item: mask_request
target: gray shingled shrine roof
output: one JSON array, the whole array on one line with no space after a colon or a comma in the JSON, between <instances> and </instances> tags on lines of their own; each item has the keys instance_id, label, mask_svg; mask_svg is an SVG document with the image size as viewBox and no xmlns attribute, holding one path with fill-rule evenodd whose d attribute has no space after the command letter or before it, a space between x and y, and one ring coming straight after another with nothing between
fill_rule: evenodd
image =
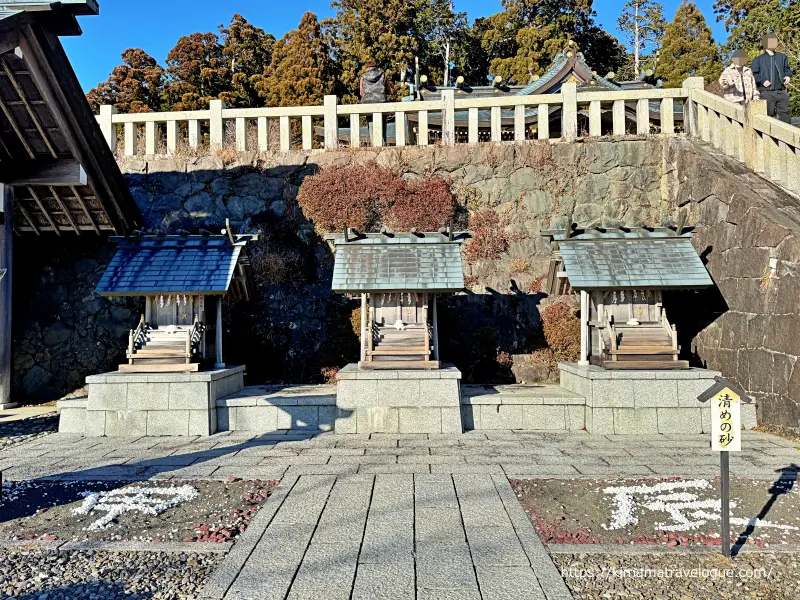
<instances>
[{"instance_id":1,"label":"gray shingled shrine roof","mask_svg":"<svg viewBox=\"0 0 800 600\"><path fill-rule=\"evenodd\" d=\"M568 238L565 231L543 233L559 244L559 252L572 289L685 289L709 287L714 284L691 242L691 233L679 235L666 228L619 230L612 229L579 231Z\"/></svg>"},{"instance_id":2,"label":"gray shingled shrine roof","mask_svg":"<svg viewBox=\"0 0 800 600\"><path fill-rule=\"evenodd\" d=\"M460 240L449 241L448 236L438 233L397 233L393 234L364 234L357 236L350 234L350 241L345 241L343 235L325 236L335 244L335 262L332 289L337 292L455 292L464 289L464 282Z\"/></svg>"},{"instance_id":3,"label":"gray shingled shrine roof","mask_svg":"<svg viewBox=\"0 0 800 600\"><path fill-rule=\"evenodd\" d=\"M107 268L97 287L98 294L109 296L163 294L222 294L228 291L242 249L254 236L237 236L237 243L233 246L227 236L148 236L128 241L121 237L117 252Z\"/></svg>"}]
</instances>

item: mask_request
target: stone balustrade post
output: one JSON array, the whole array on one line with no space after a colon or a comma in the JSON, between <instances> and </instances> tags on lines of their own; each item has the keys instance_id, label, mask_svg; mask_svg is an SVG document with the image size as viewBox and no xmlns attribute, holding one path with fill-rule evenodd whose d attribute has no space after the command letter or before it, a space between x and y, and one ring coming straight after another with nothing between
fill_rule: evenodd
<instances>
[{"instance_id":1,"label":"stone balustrade post","mask_svg":"<svg viewBox=\"0 0 800 600\"><path fill-rule=\"evenodd\" d=\"M455 119L454 115L455 107L454 89L446 89L441 92L442 110L442 141L445 146L454 146L456 141L455 130Z\"/></svg>"},{"instance_id":2,"label":"stone balustrade post","mask_svg":"<svg viewBox=\"0 0 800 600\"><path fill-rule=\"evenodd\" d=\"M701 90L705 89L704 77L689 77L683 82L682 86L688 93L684 106L684 127L687 134L695 137L699 135L698 125L697 108L696 104L692 96L692 91L697 89Z\"/></svg>"},{"instance_id":3,"label":"stone balustrade post","mask_svg":"<svg viewBox=\"0 0 800 600\"><path fill-rule=\"evenodd\" d=\"M566 141L574 141L577 137L578 133L577 116L578 109L577 104L577 84L570 82L562 84L561 90L563 106L562 107L562 138Z\"/></svg>"},{"instance_id":4,"label":"stone balustrade post","mask_svg":"<svg viewBox=\"0 0 800 600\"><path fill-rule=\"evenodd\" d=\"M767 106L766 101L762 100L749 102L745 106L745 116L743 132L744 154L745 165L754 172L761 173L765 172L765 158L763 154L763 145L759 143L760 137L758 132L754 126L755 121L758 116L767 116Z\"/></svg>"},{"instance_id":5,"label":"stone balustrade post","mask_svg":"<svg viewBox=\"0 0 800 600\"><path fill-rule=\"evenodd\" d=\"M324 146L326 150L337 148L338 140L338 127L337 104L337 97L334 95L324 95Z\"/></svg>"},{"instance_id":6,"label":"stone balustrade post","mask_svg":"<svg viewBox=\"0 0 800 600\"><path fill-rule=\"evenodd\" d=\"M224 137L225 133L222 112L225 108L225 103L221 100L211 100L210 105L210 145L212 149L218 149L224 147Z\"/></svg>"},{"instance_id":7,"label":"stone balustrade post","mask_svg":"<svg viewBox=\"0 0 800 600\"><path fill-rule=\"evenodd\" d=\"M117 147L117 134L116 127L113 122L113 115L117 114L117 110L114 106L108 105L101 105L99 117L98 119L102 134L111 149L112 153L116 151Z\"/></svg>"}]
</instances>

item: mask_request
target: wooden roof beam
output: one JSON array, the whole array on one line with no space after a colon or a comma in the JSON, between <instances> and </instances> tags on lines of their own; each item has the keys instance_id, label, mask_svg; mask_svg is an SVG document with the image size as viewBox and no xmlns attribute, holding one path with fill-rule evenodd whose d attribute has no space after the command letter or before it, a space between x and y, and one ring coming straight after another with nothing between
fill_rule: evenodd
<instances>
[{"instance_id":1,"label":"wooden roof beam","mask_svg":"<svg viewBox=\"0 0 800 600\"><path fill-rule=\"evenodd\" d=\"M10 82L19 96L28 114L48 149L54 159L58 157L57 153L37 114L30 105L24 90L5 60L2 60L2 66Z\"/></svg>"},{"instance_id":2,"label":"wooden roof beam","mask_svg":"<svg viewBox=\"0 0 800 600\"><path fill-rule=\"evenodd\" d=\"M39 197L31 186L27 187L29 193L36 203L38 207L57 235L60 236L61 232L59 228L56 224Z\"/></svg>"},{"instance_id":3,"label":"wooden roof beam","mask_svg":"<svg viewBox=\"0 0 800 600\"><path fill-rule=\"evenodd\" d=\"M0 39L0 55L5 54L11 52L16 52L19 47L19 36L16 31L12 31L2 36L2 39Z\"/></svg>"},{"instance_id":4,"label":"wooden roof beam","mask_svg":"<svg viewBox=\"0 0 800 600\"><path fill-rule=\"evenodd\" d=\"M60 159L51 161L34 163L30 165L14 165L13 172L9 165L0 172L0 181L15 186L80 186L87 185L88 179L83 167L76 160L66 159Z\"/></svg>"}]
</instances>

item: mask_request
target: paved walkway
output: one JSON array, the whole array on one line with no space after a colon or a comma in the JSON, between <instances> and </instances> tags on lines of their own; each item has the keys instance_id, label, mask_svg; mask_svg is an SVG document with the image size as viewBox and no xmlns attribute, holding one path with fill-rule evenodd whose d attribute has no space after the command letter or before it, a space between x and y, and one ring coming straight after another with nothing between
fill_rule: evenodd
<instances>
[{"instance_id":1,"label":"paved walkway","mask_svg":"<svg viewBox=\"0 0 800 600\"><path fill-rule=\"evenodd\" d=\"M6 479L166 479L239 477L282 480L279 486L207 584L204 597L211 599L417 599L421 600L556 599L571 597L513 492L507 478L521 477L596 478L680 476L712 477L718 473L718 455L711 452L707 435L595 436L583 432L527 433L500 430L451 435L355 435L284 433L264 435L220 434L207 438L84 438L57 433L0 451L0 467ZM800 464L800 452L793 442L759 432L744 432L742 452L730 457L734 475L774 481L783 469Z\"/></svg>"},{"instance_id":2,"label":"paved walkway","mask_svg":"<svg viewBox=\"0 0 800 600\"><path fill-rule=\"evenodd\" d=\"M44 477L77 479L222 478L233 476L244 478L277 479L307 475L386 474L477 474L504 475L511 478L542 477L573 478L579 477L712 476L718 474L718 454L711 452L708 435L669 435L635 436L591 435L583 431L551 433L526 433L498 430L451 435L439 434L399 434L345 435L326 433L315 435L290 433L261 435L224 433L205 438L86 438L63 434L53 434L0 452L0 468L9 481ZM774 480L777 471L793 463L800 464L800 452L792 441L748 430L743 436L743 451L731 457L732 473L745 477Z\"/></svg>"},{"instance_id":3,"label":"paved walkway","mask_svg":"<svg viewBox=\"0 0 800 600\"><path fill-rule=\"evenodd\" d=\"M434 600L568 599L572 597L504 477L473 475L394 474L386 475L301 476L283 484L205 588L204 597L244 600L320 599L339 600Z\"/></svg>"}]
</instances>

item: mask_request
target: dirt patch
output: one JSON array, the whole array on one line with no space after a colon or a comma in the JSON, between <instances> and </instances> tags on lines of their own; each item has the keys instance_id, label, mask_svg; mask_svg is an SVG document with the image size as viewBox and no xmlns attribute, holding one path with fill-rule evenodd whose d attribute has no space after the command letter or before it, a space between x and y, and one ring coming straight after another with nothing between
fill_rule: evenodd
<instances>
[{"instance_id":1,"label":"dirt patch","mask_svg":"<svg viewBox=\"0 0 800 600\"><path fill-rule=\"evenodd\" d=\"M659 600L735 600L747 598L762 600L797 600L800 596L800 563L796 554L764 552L745 553L732 560L726 559L718 553L698 552L625 555L615 554L553 554L553 560L576 599L589 600L616 598Z\"/></svg>"},{"instance_id":2,"label":"dirt patch","mask_svg":"<svg viewBox=\"0 0 800 600\"><path fill-rule=\"evenodd\" d=\"M606 543L678 546L719 546L719 480L698 479L686 480L671 478L632 480L523 480L511 481L517 495L544 542L550 544L591 544ZM751 544L760 547L800 544L800 497L794 478L771 482L732 478L731 483L732 543Z\"/></svg>"},{"instance_id":3,"label":"dirt patch","mask_svg":"<svg viewBox=\"0 0 800 600\"><path fill-rule=\"evenodd\" d=\"M277 482L236 480L218 481L121 482L117 481L85 482L50 482L42 481L4 482L0 509L0 540L65 540L226 542L233 540L245 531L251 519L272 492Z\"/></svg>"}]
</instances>

